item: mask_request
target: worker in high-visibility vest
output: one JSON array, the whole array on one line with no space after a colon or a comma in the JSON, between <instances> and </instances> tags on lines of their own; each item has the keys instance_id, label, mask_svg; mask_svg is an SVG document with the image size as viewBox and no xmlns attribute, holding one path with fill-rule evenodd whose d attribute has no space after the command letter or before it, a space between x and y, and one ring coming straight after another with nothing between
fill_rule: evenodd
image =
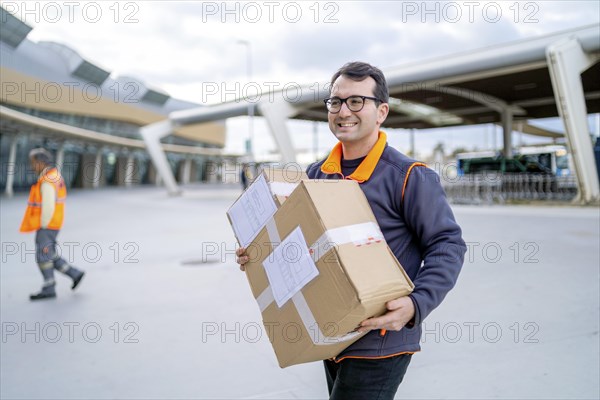
<instances>
[{"instance_id":1,"label":"worker in high-visibility vest","mask_svg":"<svg viewBox=\"0 0 600 400\"><path fill-rule=\"evenodd\" d=\"M29 154L30 161L33 169L39 176L38 180L31 188L27 208L20 228L20 232L36 232L36 260L44 280L42 288L40 292L30 295L30 300L38 300L56 297L54 274L54 268L73 279L72 289L76 289L84 275L84 272L76 268L63 259L57 251L57 243L56 239L63 222L65 201L67 193L64 181L59 171L53 164L52 155L46 150L42 148L34 148Z\"/></svg>"}]
</instances>

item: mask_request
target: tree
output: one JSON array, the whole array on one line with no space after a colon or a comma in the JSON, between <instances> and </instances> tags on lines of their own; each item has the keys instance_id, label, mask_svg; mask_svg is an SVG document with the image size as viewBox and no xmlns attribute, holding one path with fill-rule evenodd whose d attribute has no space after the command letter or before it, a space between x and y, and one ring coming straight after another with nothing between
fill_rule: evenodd
<instances>
[{"instance_id":1,"label":"tree","mask_svg":"<svg viewBox=\"0 0 600 400\"><path fill-rule=\"evenodd\" d=\"M466 152L470 151L466 148L462 147L458 147L454 149L451 154L454 157L456 157L457 154Z\"/></svg>"},{"instance_id":2,"label":"tree","mask_svg":"<svg viewBox=\"0 0 600 400\"><path fill-rule=\"evenodd\" d=\"M438 142L435 146L433 150L433 152L434 154L438 152L441 153L442 157L445 155L445 146L444 142Z\"/></svg>"}]
</instances>

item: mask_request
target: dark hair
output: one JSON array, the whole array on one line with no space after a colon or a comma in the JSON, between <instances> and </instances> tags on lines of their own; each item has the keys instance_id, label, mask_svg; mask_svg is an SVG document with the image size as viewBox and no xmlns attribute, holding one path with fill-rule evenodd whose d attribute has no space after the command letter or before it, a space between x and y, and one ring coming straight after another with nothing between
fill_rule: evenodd
<instances>
[{"instance_id":1,"label":"dark hair","mask_svg":"<svg viewBox=\"0 0 600 400\"><path fill-rule=\"evenodd\" d=\"M53 158L50 152L43 148L33 148L29 153L29 158L30 158L38 162L41 162L46 165L51 165L53 161Z\"/></svg>"},{"instance_id":2,"label":"dark hair","mask_svg":"<svg viewBox=\"0 0 600 400\"><path fill-rule=\"evenodd\" d=\"M330 93L333 88L335 81L342 75L356 81L361 81L369 77L373 78L376 84L373 95L385 103L388 103L389 99L389 92L384 74L380 69L367 63L361 62L350 62L342 66L332 77L331 82Z\"/></svg>"}]
</instances>

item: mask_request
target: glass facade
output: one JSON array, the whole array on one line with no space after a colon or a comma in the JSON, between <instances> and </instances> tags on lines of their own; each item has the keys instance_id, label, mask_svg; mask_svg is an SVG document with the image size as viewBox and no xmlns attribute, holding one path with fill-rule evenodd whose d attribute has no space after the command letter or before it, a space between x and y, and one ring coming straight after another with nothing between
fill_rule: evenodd
<instances>
[{"instance_id":1,"label":"glass facade","mask_svg":"<svg viewBox=\"0 0 600 400\"><path fill-rule=\"evenodd\" d=\"M32 134L21 134L17 136L0 131L0 192L5 190L9 173L13 173L13 192L20 192L28 191L31 185L35 183L38 177L31 168L28 157L29 151L36 147L43 147L50 151L56 160L62 146L63 154L61 172L68 188L90 188L96 186L122 186L128 183L133 185L144 184L154 184L156 180L156 173L149 155L143 150L128 151L109 148L67 140L59 140ZM176 179L180 182L181 170L186 159L190 159L192 164L190 169L189 182L195 182L204 181L205 164L209 158L202 156L194 156L172 153L167 153L167 160ZM14 164L9 163L12 140L17 140L16 149L16 155ZM100 165L96 164L97 156L100 151ZM133 161L133 165L128 166L129 161Z\"/></svg>"}]
</instances>

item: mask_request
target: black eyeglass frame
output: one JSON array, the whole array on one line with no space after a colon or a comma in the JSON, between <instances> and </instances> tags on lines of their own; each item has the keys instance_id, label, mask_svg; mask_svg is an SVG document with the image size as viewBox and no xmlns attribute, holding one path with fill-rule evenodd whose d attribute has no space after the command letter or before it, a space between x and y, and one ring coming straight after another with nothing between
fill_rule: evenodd
<instances>
[{"instance_id":1,"label":"black eyeglass frame","mask_svg":"<svg viewBox=\"0 0 600 400\"><path fill-rule=\"evenodd\" d=\"M345 103L348 108L351 112L360 112L364 108L366 99L372 100L378 103L383 103L383 101L375 97L357 95L353 95L346 98L341 98L336 96L329 98L323 100L327 109L329 113L335 114L340 112L343 104ZM357 98L357 97L362 99L363 103L360 109L356 110L352 110L347 102L351 98ZM333 99L339 99L341 102L339 111L333 112L331 111L328 102Z\"/></svg>"}]
</instances>

